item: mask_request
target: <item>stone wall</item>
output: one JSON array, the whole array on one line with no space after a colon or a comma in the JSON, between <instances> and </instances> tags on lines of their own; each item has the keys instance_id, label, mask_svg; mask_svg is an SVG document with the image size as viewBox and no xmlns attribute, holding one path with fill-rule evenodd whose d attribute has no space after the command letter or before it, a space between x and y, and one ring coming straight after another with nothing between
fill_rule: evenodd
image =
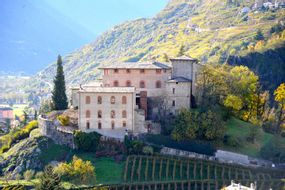
<instances>
[{"instance_id":1,"label":"stone wall","mask_svg":"<svg viewBox=\"0 0 285 190\"><path fill-rule=\"evenodd\" d=\"M38 119L39 127L40 131L42 135L46 136L53 140L56 144L64 145L74 149L75 147L73 135L73 131L66 127L61 127L59 126L54 122L41 116L40 115Z\"/></svg>"}]
</instances>

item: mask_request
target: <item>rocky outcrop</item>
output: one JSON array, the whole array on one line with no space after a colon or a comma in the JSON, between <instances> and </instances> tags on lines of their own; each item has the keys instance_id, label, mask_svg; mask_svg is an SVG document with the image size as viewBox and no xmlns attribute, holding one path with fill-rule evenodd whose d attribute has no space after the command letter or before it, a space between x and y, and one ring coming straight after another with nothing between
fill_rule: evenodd
<instances>
[{"instance_id":1,"label":"rocky outcrop","mask_svg":"<svg viewBox=\"0 0 285 190\"><path fill-rule=\"evenodd\" d=\"M5 176L9 176L10 178L14 179L15 177L18 173L22 173L26 170L30 169L35 170L39 170L43 169L44 165L40 158L41 153L43 152L50 142L48 141L50 140L45 137L41 136L42 137L33 138L29 138L22 140L18 143L13 146L8 152L4 153L0 159L0 171L2 171L1 175Z\"/></svg>"}]
</instances>

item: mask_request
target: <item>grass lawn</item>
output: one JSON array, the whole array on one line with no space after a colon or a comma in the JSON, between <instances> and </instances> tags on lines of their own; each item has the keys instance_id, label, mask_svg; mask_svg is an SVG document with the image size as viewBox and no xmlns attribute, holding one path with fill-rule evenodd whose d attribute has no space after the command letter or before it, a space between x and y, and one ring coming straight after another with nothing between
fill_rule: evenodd
<instances>
[{"instance_id":1,"label":"grass lawn","mask_svg":"<svg viewBox=\"0 0 285 190\"><path fill-rule=\"evenodd\" d=\"M232 151L248 155L254 157L260 157L259 152L261 147L268 142L275 136L269 133L265 133L261 128L257 129L259 130L259 135L256 140L255 143L248 142L246 139L248 136L250 132L250 128L252 124L242 121L236 118L231 118L226 124L228 130L227 130L226 134L232 136L238 137L241 141L241 146L240 146L236 148L230 147L225 145L218 148L221 148ZM285 137L284 139L284 145L285 143Z\"/></svg>"},{"instance_id":2,"label":"grass lawn","mask_svg":"<svg viewBox=\"0 0 285 190\"><path fill-rule=\"evenodd\" d=\"M84 160L88 160L92 162L92 163L95 167L96 176L97 182L98 184L109 183L113 183L122 182L123 177L124 167L125 162L120 163L116 163L114 159L112 158L107 157L97 158L95 157L95 153L79 153L75 155Z\"/></svg>"}]
</instances>

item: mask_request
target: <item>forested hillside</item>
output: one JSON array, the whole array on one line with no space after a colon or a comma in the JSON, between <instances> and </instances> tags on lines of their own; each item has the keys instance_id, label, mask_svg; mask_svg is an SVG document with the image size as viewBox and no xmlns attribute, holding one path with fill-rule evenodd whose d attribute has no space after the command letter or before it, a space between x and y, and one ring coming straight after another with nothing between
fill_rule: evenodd
<instances>
[{"instance_id":1,"label":"forested hillside","mask_svg":"<svg viewBox=\"0 0 285 190\"><path fill-rule=\"evenodd\" d=\"M63 60L66 77L67 82L69 86L87 82L96 79L100 74L97 68L100 64L111 64L117 61L140 61L155 58L163 61L168 57L176 56L180 46L185 45L186 53L198 59L204 63L223 63L228 62L236 64L245 64L255 70L260 74L265 76L263 81L267 83L271 83L276 81L265 81L276 79L275 77L267 77L271 71L270 69L265 69L267 64L273 63L277 60L279 65L278 70L274 76L284 75L284 58L282 54L283 43L285 39L284 35L281 35L285 19L285 9L280 8L275 10L253 10L254 0L240 0L230 1L208 0L171 0L166 8L159 13L153 18L130 21L114 27L101 35L93 42L81 48L74 52L64 56ZM35 78L28 82L27 89L34 88L45 88L51 82L55 72L55 64L53 63L48 67L37 75ZM276 43L270 43L270 46L266 45L268 41L275 33L281 34ZM251 49L257 45L265 48L264 54L258 53L256 49ZM267 53L273 52L269 49L275 48L277 43L281 49L274 50L274 55L268 57ZM258 30L264 38L260 39L256 38ZM283 80L280 76L275 85ZM279 27L278 31L274 31L275 26ZM248 7L250 11L246 11L244 7ZM238 62L236 57L241 57ZM259 67L259 63L265 66Z\"/></svg>"}]
</instances>

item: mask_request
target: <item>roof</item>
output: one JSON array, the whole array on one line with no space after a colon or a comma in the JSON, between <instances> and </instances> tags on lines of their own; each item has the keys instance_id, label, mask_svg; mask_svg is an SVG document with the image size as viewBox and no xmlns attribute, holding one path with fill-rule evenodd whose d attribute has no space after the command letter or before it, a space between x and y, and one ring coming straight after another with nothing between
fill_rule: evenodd
<instances>
[{"instance_id":1,"label":"roof","mask_svg":"<svg viewBox=\"0 0 285 190\"><path fill-rule=\"evenodd\" d=\"M176 78L172 78L166 82L191 82L193 81L184 77L174 77Z\"/></svg>"},{"instance_id":2,"label":"roof","mask_svg":"<svg viewBox=\"0 0 285 190\"><path fill-rule=\"evenodd\" d=\"M171 67L170 65L166 63L163 63L155 61L153 62L122 62L114 63L106 65L102 65L99 69L171 69Z\"/></svg>"},{"instance_id":3,"label":"roof","mask_svg":"<svg viewBox=\"0 0 285 190\"><path fill-rule=\"evenodd\" d=\"M173 58L171 58L170 61L176 61L180 60L185 61L197 61L199 60L194 58L187 56L184 55L179 57Z\"/></svg>"},{"instance_id":4,"label":"roof","mask_svg":"<svg viewBox=\"0 0 285 190\"><path fill-rule=\"evenodd\" d=\"M10 107L0 107L0 111L9 111L12 110L10 111L14 110Z\"/></svg>"},{"instance_id":5,"label":"roof","mask_svg":"<svg viewBox=\"0 0 285 190\"><path fill-rule=\"evenodd\" d=\"M94 86L92 87L83 87L80 91L79 89L79 93L86 93L84 92L93 93L133 93L135 92L135 88L133 87L98 87Z\"/></svg>"}]
</instances>

